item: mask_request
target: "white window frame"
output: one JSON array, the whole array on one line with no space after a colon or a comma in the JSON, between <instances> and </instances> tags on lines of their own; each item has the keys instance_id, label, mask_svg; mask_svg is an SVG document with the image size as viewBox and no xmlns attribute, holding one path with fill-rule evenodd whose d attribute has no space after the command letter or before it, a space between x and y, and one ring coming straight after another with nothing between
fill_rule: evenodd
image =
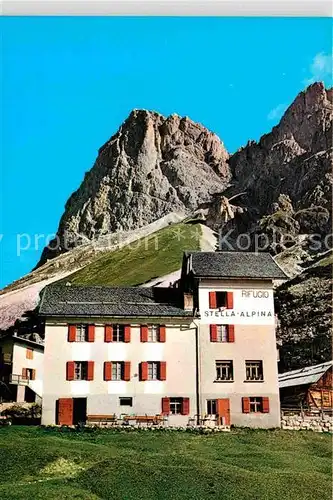
<instances>
[{"instance_id":1,"label":"white window frame","mask_svg":"<svg viewBox=\"0 0 333 500\"><path fill-rule=\"evenodd\" d=\"M148 342L152 342L155 343L159 341L159 325L148 325Z\"/></svg>"},{"instance_id":2,"label":"white window frame","mask_svg":"<svg viewBox=\"0 0 333 500\"><path fill-rule=\"evenodd\" d=\"M76 326L75 341L76 342L86 342L88 338L88 325L86 324L80 324Z\"/></svg>"},{"instance_id":3,"label":"white window frame","mask_svg":"<svg viewBox=\"0 0 333 500\"><path fill-rule=\"evenodd\" d=\"M113 342L124 342L125 330L125 325L119 324L115 324L114 326L113 324L112 337Z\"/></svg>"},{"instance_id":4,"label":"white window frame","mask_svg":"<svg viewBox=\"0 0 333 500\"><path fill-rule=\"evenodd\" d=\"M148 362L148 380L154 381L159 379L159 362Z\"/></svg>"},{"instance_id":5,"label":"white window frame","mask_svg":"<svg viewBox=\"0 0 333 500\"><path fill-rule=\"evenodd\" d=\"M78 381L81 380L87 380L87 362L83 361L75 361L74 364L74 380Z\"/></svg>"},{"instance_id":6,"label":"white window frame","mask_svg":"<svg viewBox=\"0 0 333 500\"><path fill-rule=\"evenodd\" d=\"M228 342L228 326L226 325L216 325L217 335L217 342Z\"/></svg>"},{"instance_id":7,"label":"white window frame","mask_svg":"<svg viewBox=\"0 0 333 500\"><path fill-rule=\"evenodd\" d=\"M250 397L250 413L262 413L262 397Z\"/></svg>"},{"instance_id":8,"label":"white window frame","mask_svg":"<svg viewBox=\"0 0 333 500\"><path fill-rule=\"evenodd\" d=\"M211 399L207 400L207 415L212 415L212 416L217 414L217 400L215 399ZM215 406L215 412L213 411L214 409Z\"/></svg>"},{"instance_id":9,"label":"white window frame","mask_svg":"<svg viewBox=\"0 0 333 500\"><path fill-rule=\"evenodd\" d=\"M116 362L111 362L112 373L111 374L111 380L114 381L121 381L123 377L123 362L115 361Z\"/></svg>"},{"instance_id":10,"label":"white window frame","mask_svg":"<svg viewBox=\"0 0 333 500\"><path fill-rule=\"evenodd\" d=\"M182 413L183 398L171 397L170 399L169 397L170 403L170 413L174 415L178 415Z\"/></svg>"},{"instance_id":11,"label":"white window frame","mask_svg":"<svg viewBox=\"0 0 333 500\"><path fill-rule=\"evenodd\" d=\"M218 381L232 381L234 380L233 369L233 361L231 360L217 360L215 364L216 372L216 376L215 380Z\"/></svg>"},{"instance_id":12,"label":"white window frame","mask_svg":"<svg viewBox=\"0 0 333 500\"><path fill-rule=\"evenodd\" d=\"M246 360L245 364L246 374L246 381L251 381L255 382L258 381L262 381L264 380L263 373L263 362L260 360Z\"/></svg>"}]
</instances>

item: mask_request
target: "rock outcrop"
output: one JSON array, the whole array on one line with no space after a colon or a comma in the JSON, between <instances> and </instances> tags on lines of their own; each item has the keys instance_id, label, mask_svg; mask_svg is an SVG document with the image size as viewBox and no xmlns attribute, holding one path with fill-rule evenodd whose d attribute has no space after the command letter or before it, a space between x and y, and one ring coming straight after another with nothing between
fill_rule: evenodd
<instances>
[{"instance_id":1,"label":"rock outcrop","mask_svg":"<svg viewBox=\"0 0 333 500\"><path fill-rule=\"evenodd\" d=\"M177 115L172 115L167 118L157 113L143 110L134 110L115 135L101 147L96 161L92 169L87 173L80 187L68 200L57 233L58 241L54 241L44 250L39 265L59 254L78 245L84 240L93 240L105 234L136 229L146 225L173 211L191 213L201 203L209 200L214 193L225 188L230 177L229 168L227 164L228 154L220 139L205 128L186 117L182 118Z\"/></svg>"},{"instance_id":2,"label":"rock outcrop","mask_svg":"<svg viewBox=\"0 0 333 500\"><path fill-rule=\"evenodd\" d=\"M307 366L316 365L331 359L332 345L332 271L333 255L329 254L304 270L302 273L277 288L275 295L276 310L279 318L279 325L277 331L277 336L280 347L280 371L287 371Z\"/></svg>"},{"instance_id":3,"label":"rock outcrop","mask_svg":"<svg viewBox=\"0 0 333 500\"><path fill-rule=\"evenodd\" d=\"M233 207L234 215L223 225L219 211L219 204L216 200L206 208L208 224L217 229L222 225L224 234L231 232L230 241L234 242L241 233L250 234L254 245L254 237L263 234L268 236L269 245L265 248L276 254L288 248L299 240L298 236L316 233L319 241L329 233L332 223L331 215L332 197L332 90L326 90L322 83L315 83L305 91L300 93L285 113L279 124L273 128L272 132L262 137L259 142L250 142L229 158L229 162L232 176L230 187L223 192L223 197L231 198L238 194ZM284 234L288 242L284 244ZM321 248L322 252L328 248Z\"/></svg>"}]
</instances>

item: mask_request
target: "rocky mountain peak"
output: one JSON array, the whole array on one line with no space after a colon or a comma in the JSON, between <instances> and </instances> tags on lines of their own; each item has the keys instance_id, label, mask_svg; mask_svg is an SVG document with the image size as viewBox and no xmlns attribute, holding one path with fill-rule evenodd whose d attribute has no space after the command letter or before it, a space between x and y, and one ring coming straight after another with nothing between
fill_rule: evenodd
<instances>
[{"instance_id":1,"label":"rocky mountain peak","mask_svg":"<svg viewBox=\"0 0 333 500\"><path fill-rule=\"evenodd\" d=\"M263 136L258 142L252 141L233 155L229 160L234 182L233 192L246 191L251 200L249 204L255 205L258 213L268 212L270 206L276 201L280 194L287 194L293 203L300 207L311 194L312 190L321 183L327 184L325 177L330 171L330 159L332 144L332 126L333 106L331 102L332 90L326 90L323 84L319 82L309 86L306 90L300 93L286 111L279 124L273 128L271 132ZM326 207L328 199L325 194L323 203Z\"/></svg>"},{"instance_id":2,"label":"rocky mountain peak","mask_svg":"<svg viewBox=\"0 0 333 500\"><path fill-rule=\"evenodd\" d=\"M229 156L221 140L203 126L185 117L181 117L175 114L165 117L157 112L138 109L134 109L118 130L99 150L95 164L85 177L80 187L68 200L57 233L61 248L51 251L45 248L39 265L62 252L75 246L83 239L93 240L104 234L123 230L127 231L144 226L172 212L191 213L199 204L209 200L213 194L224 189L231 177L227 161ZM55 246L52 241L50 246Z\"/></svg>"},{"instance_id":3,"label":"rocky mountain peak","mask_svg":"<svg viewBox=\"0 0 333 500\"><path fill-rule=\"evenodd\" d=\"M332 147L332 89L325 89L323 82L316 82L298 95L295 100L289 107L282 118L278 127L278 133L280 140L290 139L295 141L303 151L311 151L315 153Z\"/></svg>"}]
</instances>

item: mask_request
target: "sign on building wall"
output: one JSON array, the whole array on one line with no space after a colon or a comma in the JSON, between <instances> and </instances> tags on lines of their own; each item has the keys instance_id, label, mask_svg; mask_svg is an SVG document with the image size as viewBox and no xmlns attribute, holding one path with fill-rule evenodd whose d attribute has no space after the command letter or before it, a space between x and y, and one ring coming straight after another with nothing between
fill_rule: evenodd
<instances>
[{"instance_id":1,"label":"sign on building wall","mask_svg":"<svg viewBox=\"0 0 333 500\"><path fill-rule=\"evenodd\" d=\"M250 289L210 289L207 288L199 290L199 300L201 323L208 324L228 324L275 325L273 294L272 290L256 288Z\"/></svg>"}]
</instances>

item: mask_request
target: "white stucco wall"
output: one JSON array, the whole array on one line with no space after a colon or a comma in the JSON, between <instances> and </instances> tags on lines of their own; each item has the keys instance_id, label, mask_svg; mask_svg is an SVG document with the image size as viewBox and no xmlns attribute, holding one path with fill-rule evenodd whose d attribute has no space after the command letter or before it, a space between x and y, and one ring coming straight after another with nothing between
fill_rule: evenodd
<instances>
[{"instance_id":1,"label":"white stucco wall","mask_svg":"<svg viewBox=\"0 0 333 500\"><path fill-rule=\"evenodd\" d=\"M37 345L35 346L29 343L25 343L21 340L16 343L14 338L13 350L12 373L14 375L18 375L22 376L22 368L35 369L35 380L29 380L29 386L38 396L42 397L43 395L44 362L43 361L44 354L42 349ZM27 348L32 349L33 353L33 359L27 359L26 354Z\"/></svg>"},{"instance_id":2,"label":"white stucco wall","mask_svg":"<svg viewBox=\"0 0 333 500\"><path fill-rule=\"evenodd\" d=\"M47 321L45 331L45 372L42 423L53 424L56 420L56 400L66 397L87 397L87 414L146 414L153 415L161 413L161 398L166 397L190 397L190 417L197 414L196 382L199 377L199 402L201 415L206 413L207 399L230 398L231 424L256 427L277 427L280 423L277 359L272 282L268 280L201 280L199 286L199 301L201 315L209 307L208 291L234 291L234 313L243 311L245 315L234 315L196 319L194 324L184 320L161 320L155 322L166 325L166 343L140 343L140 324L152 323L151 319L143 318L134 322L109 318L100 319L97 324L93 318L85 318L84 323L95 323L95 343L68 343L68 320ZM143 361L167 361L167 381L140 382L139 377L139 364ZM131 381L107 382L103 380L104 361L131 361ZM66 381L66 365L67 361L94 361L94 381ZM104 343L104 324L119 323L131 324L131 343ZM235 324L235 343L210 343L209 324ZM270 409L268 414L242 414L242 397L269 397ZM234 382L215 382L215 364L216 360L233 360ZM260 382L245 382L245 360L261 360L263 364L264 380ZM169 425L187 425L189 416L169 416ZM133 397L133 407L124 407L119 405L119 396ZM195 325L198 325L199 333L198 351L199 365L197 370ZM253 315L251 311L265 311L264 315ZM83 319L71 319L70 323L81 323Z\"/></svg>"},{"instance_id":3,"label":"white stucco wall","mask_svg":"<svg viewBox=\"0 0 333 500\"><path fill-rule=\"evenodd\" d=\"M45 356L45 367L43 409L43 424L55 423L55 410L56 400L63 397L87 397L87 414L146 414L153 415L161 413L161 398L166 397L190 397L190 414L196 414L195 403L196 380L195 359L195 331L188 323L181 326L174 323L163 322L166 326L166 343L140 343L140 328L138 323L131 325L131 343L104 343L104 324L117 323L121 321L108 318L95 325L95 343L68 343L68 327L66 321L57 323L47 322L45 330L46 339ZM94 361L94 381L66 381L66 361ZM131 381L103 381L104 361L131 361ZM139 381L139 364L143 361L166 361L166 381ZM174 425L187 423L189 416L169 416L169 424ZM132 408L119 406L119 396L133 397L133 404ZM153 322L142 319L141 324ZM126 325L130 322L123 321Z\"/></svg>"},{"instance_id":4,"label":"white stucco wall","mask_svg":"<svg viewBox=\"0 0 333 500\"><path fill-rule=\"evenodd\" d=\"M275 321L274 316L274 309L273 290L271 281L261 280L201 280L199 288L199 302L201 319L201 323L208 324L213 323L218 324L269 325L273 325ZM233 292L233 309L228 309L223 311L211 310L209 307L209 291L217 291Z\"/></svg>"},{"instance_id":5,"label":"white stucco wall","mask_svg":"<svg viewBox=\"0 0 333 500\"><path fill-rule=\"evenodd\" d=\"M213 317L208 321L200 320L200 341L199 345L200 371L200 401L201 411L205 414L208 399L230 398L230 410L231 424L242 426L259 427L276 427L280 425L280 416L277 357L275 327L269 320L267 324L254 323L252 316L248 319L248 323L244 325L244 318L235 317L222 319ZM234 291L234 310L258 310L262 307L270 311L274 319L274 309L272 283L265 281L220 280L220 281L201 281L199 288L200 312L209 306L209 291ZM270 409L269 413L248 414L242 413L242 397L269 397ZM235 342L210 342L210 324L234 324ZM264 381L252 382L246 381L245 360L261 360L263 364ZM220 360L233 360L234 382L216 382L216 363ZM261 290L267 292L268 298L254 298L251 292L246 300L242 298L244 289L249 292Z\"/></svg>"}]
</instances>

